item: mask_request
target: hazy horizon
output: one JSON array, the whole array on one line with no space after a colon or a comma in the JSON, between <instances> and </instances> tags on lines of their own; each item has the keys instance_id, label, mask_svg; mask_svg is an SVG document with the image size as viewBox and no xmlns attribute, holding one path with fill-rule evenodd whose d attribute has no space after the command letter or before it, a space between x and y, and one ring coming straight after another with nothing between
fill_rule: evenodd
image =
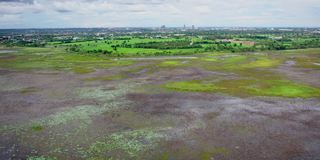
<instances>
[{"instance_id":1,"label":"hazy horizon","mask_svg":"<svg viewBox=\"0 0 320 160\"><path fill-rule=\"evenodd\" d=\"M140 28L153 29L157 29L162 27L160 26L118 26L110 27L106 26L108 27L34 27L16 28L0 28L0 30L10 30L10 29L14 30L33 29L74 29L103 29L122 28ZM317 29L320 28L320 26L297 26L293 27L289 26L258 26L254 27L254 26L249 27L245 26L196 26L195 24L195 28L222 28L220 29L227 28L262 28L260 29L267 28L284 29L288 29L292 28L293 29L298 28L296 29L304 28L308 28L312 29L313 28ZM183 28L183 26L166 26L166 28ZM189 26L186 26L186 27L191 29L193 27Z\"/></svg>"},{"instance_id":2,"label":"hazy horizon","mask_svg":"<svg viewBox=\"0 0 320 160\"><path fill-rule=\"evenodd\" d=\"M162 25L169 27L178 27L195 25L197 27L312 27L320 27L320 0L307 0L303 1L297 0L271 0L267 1L243 0L226 0L222 1L202 0L137 0L68 0L54 0L50 1L46 0L0 0L0 29L57 28L101 28L124 27L158 27Z\"/></svg>"}]
</instances>

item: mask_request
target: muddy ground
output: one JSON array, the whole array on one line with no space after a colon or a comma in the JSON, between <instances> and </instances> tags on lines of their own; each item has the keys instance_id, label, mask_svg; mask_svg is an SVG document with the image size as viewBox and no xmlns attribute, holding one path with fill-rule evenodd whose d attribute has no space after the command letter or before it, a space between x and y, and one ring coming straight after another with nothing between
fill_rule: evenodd
<instances>
[{"instance_id":1,"label":"muddy ground","mask_svg":"<svg viewBox=\"0 0 320 160\"><path fill-rule=\"evenodd\" d=\"M272 160L276 159L311 160L320 160L320 99L317 90L320 86L320 70L318 66L320 50L310 52L302 50L291 54L272 53L262 55L275 57L282 60L276 65L268 66L263 63L250 68L246 67L239 72L238 68L243 64L233 60L235 67L228 64L230 68L211 67L219 63L209 58L228 59L225 55L186 58L168 59L155 58L147 59L124 59L133 61L129 65L98 68L89 73L79 73L66 70L47 68L38 68L26 69L5 65L0 68L0 159L100 159L132 159L191 160L255 160L259 159ZM288 81L314 88L316 93L307 95L307 97L294 94L275 96L269 94L263 95L250 92L242 94L242 90L229 88L216 91L179 89L169 89L163 86L171 82L204 80L214 82L221 80L236 80L240 78L260 78L264 79L265 73L279 75ZM12 63L14 51L6 54L3 50L0 63Z\"/></svg>"}]
</instances>

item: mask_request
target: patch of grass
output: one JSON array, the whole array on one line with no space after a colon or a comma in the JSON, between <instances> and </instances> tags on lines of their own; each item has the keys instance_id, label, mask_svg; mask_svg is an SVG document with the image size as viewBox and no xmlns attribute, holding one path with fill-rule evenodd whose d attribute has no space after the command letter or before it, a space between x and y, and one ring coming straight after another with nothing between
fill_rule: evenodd
<instances>
[{"instance_id":1,"label":"patch of grass","mask_svg":"<svg viewBox=\"0 0 320 160\"><path fill-rule=\"evenodd\" d=\"M223 80L216 82L207 83L203 83L199 81L189 81L173 82L165 84L164 87L171 90L181 91L198 92L219 92L237 96L274 96L292 98L303 98L320 97L320 89L301 84L295 83L287 80L267 79L232 79L228 80Z\"/></svg>"},{"instance_id":2,"label":"patch of grass","mask_svg":"<svg viewBox=\"0 0 320 160\"><path fill-rule=\"evenodd\" d=\"M56 56L56 59L63 59L64 61L75 62L103 62L106 60L102 58L97 56L84 55L76 54L72 54L68 53L70 54L59 55L59 56L60 57Z\"/></svg>"},{"instance_id":3,"label":"patch of grass","mask_svg":"<svg viewBox=\"0 0 320 160\"><path fill-rule=\"evenodd\" d=\"M255 94L260 95L273 96L288 97L295 98L293 97L307 98L316 97L320 97L320 89L316 88L315 88L301 84L295 83L288 81L271 81L270 83L266 84L268 86L263 86L260 88L248 87L249 90Z\"/></svg>"},{"instance_id":4,"label":"patch of grass","mask_svg":"<svg viewBox=\"0 0 320 160\"><path fill-rule=\"evenodd\" d=\"M288 55L293 54L319 54L320 50L319 48L312 48L308 49L302 49L288 50L278 51L274 51L272 52L277 52L277 53L281 52L281 54L290 54Z\"/></svg>"},{"instance_id":5,"label":"patch of grass","mask_svg":"<svg viewBox=\"0 0 320 160\"><path fill-rule=\"evenodd\" d=\"M217 62L219 60L216 58L201 58L201 60L211 62Z\"/></svg>"},{"instance_id":6,"label":"patch of grass","mask_svg":"<svg viewBox=\"0 0 320 160\"><path fill-rule=\"evenodd\" d=\"M125 76L121 74L116 74L118 75L104 76L94 77L83 79L86 81L107 81L116 80L120 80L126 77L127 76Z\"/></svg>"},{"instance_id":7,"label":"patch of grass","mask_svg":"<svg viewBox=\"0 0 320 160\"><path fill-rule=\"evenodd\" d=\"M60 44L60 46L64 46L79 45L79 53L88 53L97 55L101 54L105 51L109 52L108 56L114 56L112 57L123 56L148 56L171 55L177 55L198 53L204 51L204 48L197 44L190 46L190 43L185 43L189 45L183 49L176 44L181 44L182 41L187 41L182 39L178 40L174 38L168 38L164 39L156 38L151 39L149 38L135 38L131 37L131 39L125 40L110 40L92 41L76 42L65 44ZM116 50L111 46L119 46ZM125 47L120 45L126 44L130 46ZM141 48L143 44L144 48ZM167 44L164 46L161 45ZM159 47L160 44L162 47ZM152 46L148 45L152 44Z\"/></svg>"},{"instance_id":8,"label":"patch of grass","mask_svg":"<svg viewBox=\"0 0 320 160\"><path fill-rule=\"evenodd\" d=\"M0 67L6 68L10 68L22 70L30 70L35 69L40 70L70 70L70 69L76 73L81 74L89 73L94 71L95 69L115 67L123 66L127 66L133 63L133 61L127 60L113 60L102 55L96 55L78 54L68 53L65 51L60 49L44 48L29 48L21 48L18 53L14 55L10 55L10 57L0 57Z\"/></svg>"},{"instance_id":9,"label":"patch of grass","mask_svg":"<svg viewBox=\"0 0 320 160\"><path fill-rule=\"evenodd\" d=\"M300 84L285 80L265 80L243 79L236 79L234 80L224 80L217 83L215 84L218 86L225 89L221 90L221 92L227 93L233 95L242 96L244 95L247 96L249 95L252 96L276 96L292 98L301 97L299 98L304 98L319 97L320 95L320 89Z\"/></svg>"},{"instance_id":10,"label":"patch of grass","mask_svg":"<svg viewBox=\"0 0 320 160\"><path fill-rule=\"evenodd\" d=\"M28 88L24 88L20 90L20 93L25 94L36 92L38 91L38 88L32 87L26 87Z\"/></svg>"},{"instance_id":11,"label":"patch of grass","mask_svg":"<svg viewBox=\"0 0 320 160\"><path fill-rule=\"evenodd\" d=\"M159 160L169 160L170 158L170 157L169 153L165 153L161 154L161 156L159 158Z\"/></svg>"},{"instance_id":12,"label":"patch of grass","mask_svg":"<svg viewBox=\"0 0 320 160\"><path fill-rule=\"evenodd\" d=\"M62 49L55 49L53 50L52 48L48 48L32 47L21 47L20 49L19 47L19 52L22 53L34 54L43 53L54 52L60 50L58 51L62 51Z\"/></svg>"},{"instance_id":13,"label":"patch of grass","mask_svg":"<svg viewBox=\"0 0 320 160\"><path fill-rule=\"evenodd\" d=\"M36 124L35 124L31 126L31 129L34 131L42 131L44 129L42 125Z\"/></svg>"},{"instance_id":14,"label":"patch of grass","mask_svg":"<svg viewBox=\"0 0 320 160\"><path fill-rule=\"evenodd\" d=\"M269 59L264 57L262 58L257 58L254 60L248 63L242 65L241 67L246 68L267 68L276 66L281 63L280 62L279 60Z\"/></svg>"},{"instance_id":15,"label":"patch of grass","mask_svg":"<svg viewBox=\"0 0 320 160\"><path fill-rule=\"evenodd\" d=\"M199 65L199 67L203 68L207 70L220 70L225 71L236 70L241 69L238 67L246 62L247 62L247 57L242 55L225 55L216 59L218 60L213 62L215 62L216 63L211 63L214 61L209 61L205 59L207 58L203 58L199 61L195 61L194 64Z\"/></svg>"},{"instance_id":16,"label":"patch of grass","mask_svg":"<svg viewBox=\"0 0 320 160\"><path fill-rule=\"evenodd\" d=\"M316 65L319 64L320 64L320 57L319 57L315 55L304 55L306 56L295 57L296 67L302 68L319 69L320 69L320 65Z\"/></svg>"},{"instance_id":17,"label":"patch of grass","mask_svg":"<svg viewBox=\"0 0 320 160\"><path fill-rule=\"evenodd\" d=\"M180 61L174 61L170 60L172 61L164 61L159 64L159 66L164 67L171 67L183 65L182 64Z\"/></svg>"},{"instance_id":18,"label":"patch of grass","mask_svg":"<svg viewBox=\"0 0 320 160\"><path fill-rule=\"evenodd\" d=\"M108 63L108 65L112 67L127 66L131 65L132 63L133 65L133 61L129 60L114 60Z\"/></svg>"},{"instance_id":19,"label":"patch of grass","mask_svg":"<svg viewBox=\"0 0 320 160\"><path fill-rule=\"evenodd\" d=\"M85 74L90 73L95 71L95 70L91 68L80 67L76 67L72 69L74 73L79 74Z\"/></svg>"},{"instance_id":20,"label":"patch of grass","mask_svg":"<svg viewBox=\"0 0 320 160\"><path fill-rule=\"evenodd\" d=\"M247 134L255 131L255 128L251 126L243 124L235 124L231 126L233 130L237 133L243 134Z\"/></svg>"},{"instance_id":21,"label":"patch of grass","mask_svg":"<svg viewBox=\"0 0 320 160\"><path fill-rule=\"evenodd\" d=\"M153 73L160 68L157 68L157 64L153 63L152 64L142 65L143 66L132 67L122 72L122 73L127 75L128 74L135 74L144 72L143 73L145 74L149 74Z\"/></svg>"},{"instance_id":22,"label":"patch of grass","mask_svg":"<svg viewBox=\"0 0 320 160\"><path fill-rule=\"evenodd\" d=\"M215 147L215 148L209 151L203 152L200 154L200 159L203 160L209 160L213 159L216 155L223 155L225 156L230 154L229 150L223 147Z\"/></svg>"},{"instance_id":23,"label":"patch of grass","mask_svg":"<svg viewBox=\"0 0 320 160\"><path fill-rule=\"evenodd\" d=\"M218 89L218 87L212 84L208 84L202 83L198 81L182 81L180 82L173 82L165 84L164 87L171 90L183 91L200 92L210 92L214 91Z\"/></svg>"},{"instance_id":24,"label":"patch of grass","mask_svg":"<svg viewBox=\"0 0 320 160\"><path fill-rule=\"evenodd\" d=\"M229 55L229 57L225 57L222 59L221 59L223 63L228 64L238 64L243 62L247 60L248 57L243 55Z\"/></svg>"},{"instance_id":25,"label":"patch of grass","mask_svg":"<svg viewBox=\"0 0 320 160\"><path fill-rule=\"evenodd\" d=\"M277 67L282 61L282 59L278 57L268 57L264 55L246 55L248 56L242 55L231 55L227 56L221 57L211 61L206 58L202 58L201 61L195 61L196 65L207 70L222 71L228 71L226 72L234 71L238 71L250 69L262 68L266 68ZM216 63L211 63L214 62Z\"/></svg>"}]
</instances>

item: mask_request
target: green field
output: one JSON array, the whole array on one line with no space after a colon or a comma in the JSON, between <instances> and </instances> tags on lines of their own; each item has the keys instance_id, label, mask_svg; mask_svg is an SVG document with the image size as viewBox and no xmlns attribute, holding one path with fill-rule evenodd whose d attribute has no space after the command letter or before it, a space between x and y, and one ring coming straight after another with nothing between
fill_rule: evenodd
<instances>
[{"instance_id":1,"label":"green field","mask_svg":"<svg viewBox=\"0 0 320 160\"><path fill-rule=\"evenodd\" d=\"M231 48L240 50L243 49L249 49L250 47L244 45L240 45L240 43L226 42L219 42L212 40L205 40L198 38L183 38L179 39L173 38L132 38L134 37L124 40L101 40L78 42L65 43L53 42L48 43L50 46L59 47L66 47L70 51L81 53L99 54L103 54L115 56L146 56L169 55L182 55L208 52L211 50L218 49L218 48L222 51L226 51L231 49Z\"/></svg>"}]
</instances>

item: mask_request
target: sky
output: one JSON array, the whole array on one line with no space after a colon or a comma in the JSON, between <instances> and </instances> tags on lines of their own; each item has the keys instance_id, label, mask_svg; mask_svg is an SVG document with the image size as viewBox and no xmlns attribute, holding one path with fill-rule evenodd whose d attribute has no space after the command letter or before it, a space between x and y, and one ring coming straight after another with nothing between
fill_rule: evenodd
<instances>
[{"instance_id":1,"label":"sky","mask_svg":"<svg viewBox=\"0 0 320 160\"><path fill-rule=\"evenodd\" d=\"M320 0L0 0L0 28L50 28L91 27L157 27L164 25L171 27L182 27L183 25L201 27L320 27Z\"/></svg>"}]
</instances>

